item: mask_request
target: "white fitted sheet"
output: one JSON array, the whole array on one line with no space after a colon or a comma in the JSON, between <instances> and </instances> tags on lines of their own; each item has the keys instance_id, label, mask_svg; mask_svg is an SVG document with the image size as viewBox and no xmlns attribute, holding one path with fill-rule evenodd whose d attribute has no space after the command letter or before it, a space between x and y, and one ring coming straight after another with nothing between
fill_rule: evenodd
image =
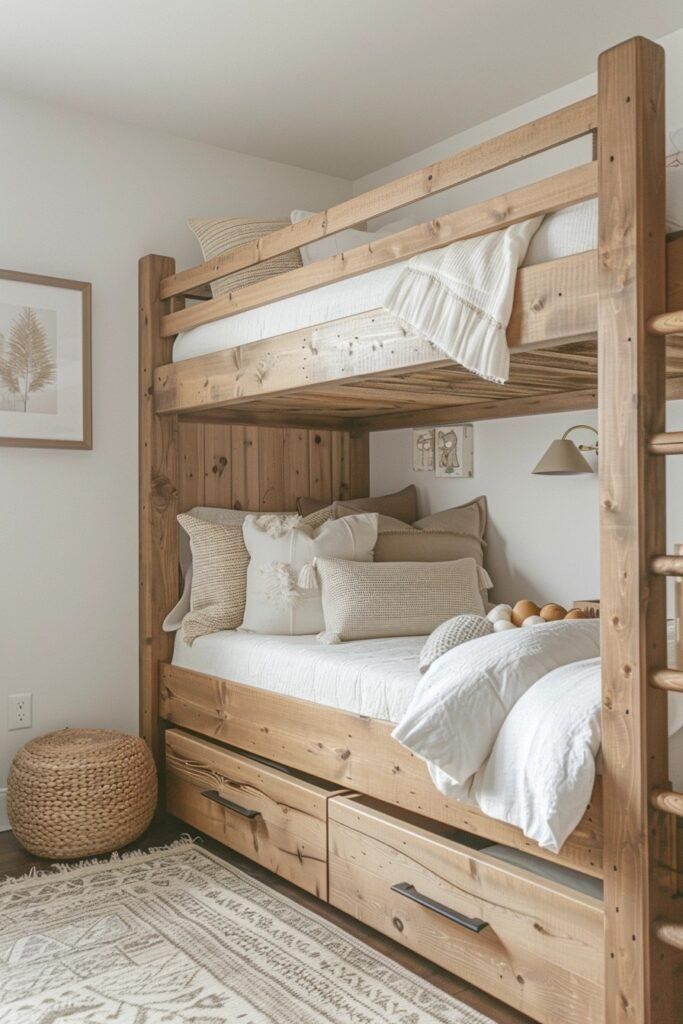
<instances>
[{"instance_id":1,"label":"white fitted sheet","mask_svg":"<svg viewBox=\"0 0 683 1024\"><path fill-rule=\"evenodd\" d=\"M173 362L230 348L379 308L407 261L402 261L396 264L259 307L213 323L199 326L177 336L173 349ZM595 248L597 236L597 204L594 199L547 216L530 244L525 265L543 262Z\"/></svg>"},{"instance_id":2,"label":"white fitted sheet","mask_svg":"<svg viewBox=\"0 0 683 1024\"><path fill-rule=\"evenodd\" d=\"M394 723L403 716L421 678L418 666L419 655L425 641L425 636L365 640L333 645L321 645L315 636L270 636L238 631L222 631L196 639L190 648L177 631L172 664L182 667L270 691Z\"/></svg>"}]
</instances>

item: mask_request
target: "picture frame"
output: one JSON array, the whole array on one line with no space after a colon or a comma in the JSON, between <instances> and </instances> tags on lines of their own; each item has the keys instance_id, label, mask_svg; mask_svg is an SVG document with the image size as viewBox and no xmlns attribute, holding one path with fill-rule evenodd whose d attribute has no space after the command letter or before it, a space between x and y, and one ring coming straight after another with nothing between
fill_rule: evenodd
<instances>
[{"instance_id":1,"label":"picture frame","mask_svg":"<svg viewBox=\"0 0 683 1024\"><path fill-rule=\"evenodd\" d=\"M5 446L92 450L92 354L91 331L91 283L6 270L0 270L0 445Z\"/></svg>"},{"instance_id":2,"label":"picture frame","mask_svg":"<svg viewBox=\"0 0 683 1024\"><path fill-rule=\"evenodd\" d=\"M452 426L437 427L435 433L435 476L441 478L464 478L473 476L473 424L459 424Z\"/></svg>"}]
</instances>

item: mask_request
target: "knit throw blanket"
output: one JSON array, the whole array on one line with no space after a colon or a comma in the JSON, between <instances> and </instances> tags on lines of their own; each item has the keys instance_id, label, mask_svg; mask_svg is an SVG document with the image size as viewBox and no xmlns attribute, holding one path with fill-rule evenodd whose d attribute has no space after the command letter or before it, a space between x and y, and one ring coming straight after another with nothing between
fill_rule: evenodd
<instances>
[{"instance_id":1,"label":"knit throw blanket","mask_svg":"<svg viewBox=\"0 0 683 1024\"><path fill-rule=\"evenodd\" d=\"M511 226L503 230L457 242L447 247L416 256L405 267L384 302L384 308L469 371L496 383L505 383L509 375L510 361L506 330L512 310L516 275L532 237L542 221L541 216Z\"/></svg>"}]
</instances>

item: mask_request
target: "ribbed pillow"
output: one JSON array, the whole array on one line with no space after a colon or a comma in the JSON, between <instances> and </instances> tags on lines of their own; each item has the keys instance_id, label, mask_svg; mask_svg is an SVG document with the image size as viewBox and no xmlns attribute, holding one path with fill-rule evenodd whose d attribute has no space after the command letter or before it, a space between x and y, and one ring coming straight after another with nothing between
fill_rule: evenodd
<instances>
[{"instance_id":1,"label":"ribbed pillow","mask_svg":"<svg viewBox=\"0 0 683 1024\"><path fill-rule=\"evenodd\" d=\"M197 637L218 631L237 628L241 623L245 605L247 570L249 559L243 538L242 524L222 524L210 523L186 514L180 514L177 520L189 536L192 553L192 578L189 610L182 621L183 640L190 646Z\"/></svg>"},{"instance_id":2,"label":"ribbed pillow","mask_svg":"<svg viewBox=\"0 0 683 1024\"><path fill-rule=\"evenodd\" d=\"M320 640L327 643L383 637L428 635L445 620L462 613L483 614L484 606L480 591L479 567L473 558L442 562L365 563L317 557L316 568L321 584L325 631Z\"/></svg>"},{"instance_id":3,"label":"ribbed pillow","mask_svg":"<svg viewBox=\"0 0 683 1024\"><path fill-rule=\"evenodd\" d=\"M187 222L200 243L204 259L209 260L239 246L257 239L283 227L289 226L289 220L256 220L244 218L193 218ZM213 297L224 294L231 290L261 281L272 276L300 268L302 264L299 248L271 258L261 263L242 269L211 283Z\"/></svg>"},{"instance_id":4,"label":"ribbed pillow","mask_svg":"<svg viewBox=\"0 0 683 1024\"><path fill-rule=\"evenodd\" d=\"M441 624L430 634L420 654L419 666L421 673L425 673L434 661L453 648L474 639L487 635L493 631L493 624L482 615L462 614L449 619Z\"/></svg>"}]
</instances>

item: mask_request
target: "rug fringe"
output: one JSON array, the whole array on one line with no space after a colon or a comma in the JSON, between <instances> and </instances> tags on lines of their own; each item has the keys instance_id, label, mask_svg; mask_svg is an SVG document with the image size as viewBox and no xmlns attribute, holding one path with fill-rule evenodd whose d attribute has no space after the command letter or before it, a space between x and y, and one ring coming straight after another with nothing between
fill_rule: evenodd
<instances>
[{"instance_id":1,"label":"rug fringe","mask_svg":"<svg viewBox=\"0 0 683 1024\"><path fill-rule=\"evenodd\" d=\"M61 862L56 862L47 868L40 868L33 867L25 874L17 877L7 876L0 879L0 888L38 880L52 878L89 868L104 867L114 864L144 858L150 855L165 853L202 844L202 838L184 832L179 838L168 844L123 852L114 851L108 857L104 856L88 858L77 861Z\"/></svg>"}]
</instances>

